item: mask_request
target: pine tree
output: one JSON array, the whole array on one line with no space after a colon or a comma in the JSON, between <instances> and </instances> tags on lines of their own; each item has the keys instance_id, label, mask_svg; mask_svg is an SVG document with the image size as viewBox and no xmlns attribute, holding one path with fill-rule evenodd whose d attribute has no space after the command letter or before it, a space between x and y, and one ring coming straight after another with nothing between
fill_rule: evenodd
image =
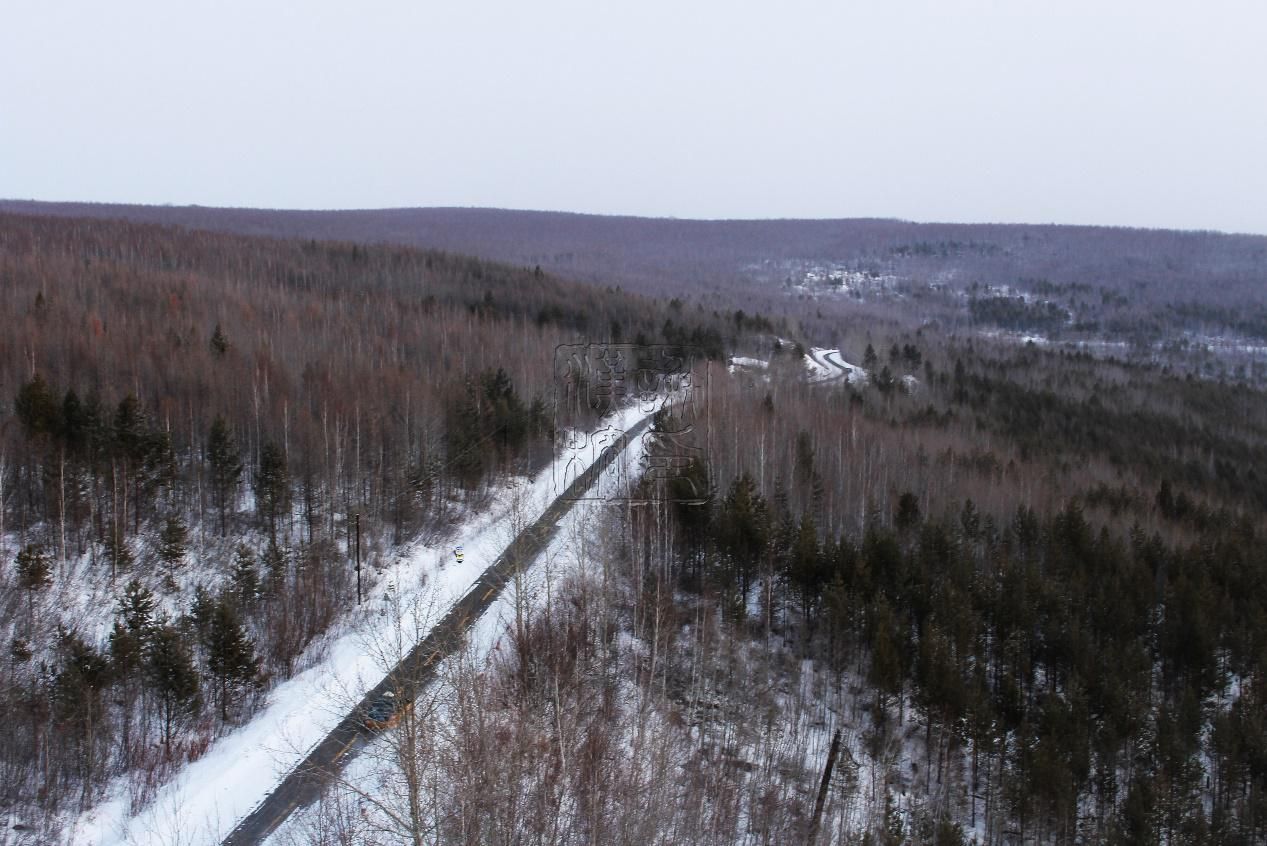
<instances>
[{"instance_id":1,"label":"pine tree","mask_svg":"<svg viewBox=\"0 0 1267 846\"><path fill-rule=\"evenodd\" d=\"M75 391L71 389L65 394L62 405L61 424L61 434L69 452L73 455L81 455L86 444L88 420L83 405Z\"/></svg>"},{"instance_id":2,"label":"pine tree","mask_svg":"<svg viewBox=\"0 0 1267 846\"><path fill-rule=\"evenodd\" d=\"M720 510L717 525L718 544L728 561L731 575L739 589L741 603L746 604L748 593L757 568L769 546L772 528L770 514L764 498L757 492L755 481L745 473L733 482Z\"/></svg>"},{"instance_id":3,"label":"pine tree","mask_svg":"<svg viewBox=\"0 0 1267 846\"><path fill-rule=\"evenodd\" d=\"M887 364L881 368L879 373L874 376L874 383L882 395L889 395L893 391L897 384L896 380Z\"/></svg>"},{"instance_id":4,"label":"pine tree","mask_svg":"<svg viewBox=\"0 0 1267 846\"><path fill-rule=\"evenodd\" d=\"M105 715L105 705L102 701L102 694L110 682L110 664L106 657L72 631L61 630L59 637L59 667L52 679L52 703L65 731L62 736L79 744L84 801L90 796L99 773L99 734Z\"/></svg>"},{"instance_id":5,"label":"pine tree","mask_svg":"<svg viewBox=\"0 0 1267 846\"><path fill-rule=\"evenodd\" d=\"M905 531L915 527L919 522L921 514L918 497L910 491L905 491L899 498L894 520L896 527L901 531Z\"/></svg>"},{"instance_id":6,"label":"pine tree","mask_svg":"<svg viewBox=\"0 0 1267 846\"><path fill-rule=\"evenodd\" d=\"M195 587L189 613L187 617L187 627L191 627L200 641L204 641L209 633L216 602L207 589L199 583Z\"/></svg>"},{"instance_id":7,"label":"pine tree","mask_svg":"<svg viewBox=\"0 0 1267 846\"><path fill-rule=\"evenodd\" d=\"M173 514L166 519L160 538L158 553L160 558L167 566L169 579L174 578L174 571L185 557L188 547L188 530L179 514Z\"/></svg>"},{"instance_id":8,"label":"pine tree","mask_svg":"<svg viewBox=\"0 0 1267 846\"><path fill-rule=\"evenodd\" d=\"M285 578L287 569L287 558L284 550L275 544L270 544L266 550L263 559L268 584L267 589L270 593L276 591L282 584Z\"/></svg>"},{"instance_id":9,"label":"pine tree","mask_svg":"<svg viewBox=\"0 0 1267 846\"><path fill-rule=\"evenodd\" d=\"M220 531L222 536L226 531L227 513L230 506L235 500L242 469L241 458L228 426L223 417L216 417L211 426L208 438L207 457L211 472L210 479L213 494L220 518Z\"/></svg>"},{"instance_id":10,"label":"pine tree","mask_svg":"<svg viewBox=\"0 0 1267 846\"><path fill-rule=\"evenodd\" d=\"M821 565L821 556L815 523L810 513L806 512L802 516L800 523L794 534L789 563L789 579L794 586L800 598L804 617L808 622L813 605L821 593L825 576L824 569Z\"/></svg>"},{"instance_id":11,"label":"pine tree","mask_svg":"<svg viewBox=\"0 0 1267 846\"><path fill-rule=\"evenodd\" d=\"M176 722L183 715L196 712L199 704L199 688L198 677L189 649L181 632L172 625L165 623L154 630L146 664L146 681L158 698L162 709L164 745L169 751Z\"/></svg>"},{"instance_id":12,"label":"pine tree","mask_svg":"<svg viewBox=\"0 0 1267 846\"><path fill-rule=\"evenodd\" d=\"M815 451L812 438L807 431L801 430L798 434L796 439L794 473L795 484L805 493L809 493L815 471Z\"/></svg>"},{"instance_id":13,"label":"pine tree","mask_svg":"<svg viewBox=\"0 0 1267 846\"><path fill-rule=\"evenodd\" d=\"M230 577L230 588L233 598L239 609L245 609L253 605L260 595L260 585L254 553L246 545L239 545L235 552L233 568Z\"/></svg>"},{"instance_id":14,"label":"pine tree","mask_svg":"<svg viewBox=\"0 0 1267 846\"><path fill-rule=\"evenodd\" d=\"M141 666L144 653L144 645L140 637L125 624L122 619L115 619L109 638L110 663L113 677L117 680L125 681L131 678Z\"/></svg>"},{"instance_id":15,"label":"pine tree","mask_svg":"<svg viewBox=\"0 0 1267 846\"><path fill-rule=\"evenodd\" d=\"M51 558L38 544L28 544L18 553L15 562L19 587L28 593L28 610L31 626L34 622L33 599L35 592L43 590L52 585Z\"/></svg>"},{"instance_id":16,"label":"pine tree","mask_svg":"<svg viewBox=\"0 0 1267 846\"><path fill-rule=\"evenodd\" d=\"M142 644L147 644L157 625L157 601L152 591L147 588L134 578L127 583L118 605L118 617L128 631L138 638Z\"/></svg>"},{"instance_id":17,"label":"pine tree","mask_svg":"<svg viewBox=\"0 0 1267 846\"><path fill-rule=\"evenodd\" d=\"M254 646L244 629L231 602L221 597L215 604L212 610L204 642L207 654L208 667L216 680L222 721L228 721L231 691L238 686L255 683L259 677L260 661L256 656Z\"/></svg>"},{"instance_id":18,"label":"pine tree","mask_svg":"<svg viewBox=\"0 0 1267 846\"><path fill-rule=\"evenodd\" d=\"M169 432L159 430L148 432L146 436L141 467L138 504L144 499L152 498L159 489L172 487L177 475L176 457Z\"/></svg>"},{"instance_id":19,"label":"pine tree","mask_svg":"<svg viewBox=\"0 0 1267 846\"><path fill-rule=\"evenodd\" d=\"M285 458L281 450L276 444L268 443L262 447L258 466L254 480L257 511L269 533L270 542L275 545L277 541L277 523L288 505L289 495L289 485Z\"/></svg>"},{"instance_id":20,"label":"pine tree","mask_svg":"<svg viewBox=\"0 0 1267 846\"><path fill-rule=\"evenodd\" d=\"M879 599L873 607L871 617L871 662L868 674L868 682L876 692L877 721L883 725L887 716L887 705L889 698L900 694L903 682L903 669L896 621L891 606L883 599Z\"/></svg>"},{"instance_id":21,"label":"pine tree","mask_svg":"<svg viewBox=\"0 0 1267 846\"><path fill-rule=\"evenodd\" d=\"M59 427L60 417L58 403L52 390L42 376L36 374L31 381L20 388L14 403L14 411L29 435L54 434Z\"/></svg>"},{"instance_id":22,"label":"pine tree","mask_svg":"<svg viewBox=\"0 0 1267 846\"><path fill-rule=\"evenodd\" d=\"M136 465L143 459L146 447L146 433L147 421L138 399L132 394L128 394L120 402L116 409L113 421L113 437L114 443L120 454Z\"/></svg>"},{"instance_id":23,"label":"pine tree","mask_svg":"<svg viewBox=\"0 0 1267 846\"><path fill-rule=\"evenodd\" d=\"M228 352L228 342L222 330L221 324L217 323L214 329L210 342L210 347L214 355L218 357L222 357Z\"/></svg>"}]
</instances>

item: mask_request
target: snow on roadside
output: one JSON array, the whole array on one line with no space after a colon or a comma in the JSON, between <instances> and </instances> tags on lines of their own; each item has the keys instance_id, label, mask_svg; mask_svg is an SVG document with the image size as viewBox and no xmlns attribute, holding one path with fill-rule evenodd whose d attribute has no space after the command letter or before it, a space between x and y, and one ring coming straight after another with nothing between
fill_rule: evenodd
<instances>
[{"instance_id":1,"label":"snow on roadside","mask_svg":"<svg viewBox=\"0 0 1267 846\"><path fill-rule=\"evenodd\" d=\"M737 369L743 368L765 370L769 368L769 362L765 360L755 358L739 356L734 356L729 359L728 371L733 373Z\"/></svg>"},{"instance_id":2,"label":"snow on roadside","mask_svg":"<svg viewBox=\"0 0 1267 846\"><path fill-rule=\"evenodd\" d=\"M821 353L825 351L817 347L805 354L805 366L808 372L808 377L811 382L827 381L837 376L837 370L821 359Z\"/></svg>"},{"instance_id":3,"label":"snow on roadside","mask_svg":"<svg viewBox=\"0 0 1267 846\"><path fill-rule=\"evenodd\" d=\"M843 359L839 349L812 348L805 356L805 366L808 372L808 378L811 383L824 383L843 379L852 385L866 384L869 377L866 370Z\"/></svg>"},{"instance_id":4,"label":"snow on roadside","mask_svg":"<svg viewBox=\"0 0 1267 846\"><path fill-rule=\"evenodd\" d=\"M375 639L417 642L470 587L511 541L515 526L534 522L574 477L595 461L605 443L599 440L615 429L627 430L649 412L635 404L607 418L595 436L572 439L593 448L564 451L530 482L504 484L481 513L472 515L452 542L464 546L464 561L455 562L450 543L437 546L419 544L405 551L383 572L364 604L335 623L331 633L308 647L322 652L312 666L269 691L267 704L248 723L217 739L206 754L157 791L154 801L135 816L129 816L128 779L116 779L103 802L78 816L67 833L69 841L90 846L114 844L217 843L341 720L348 702L356 701L384 676L380 656L373 647ZM424 608L425 621L417 629L412 615L390 614L393 607ZM394 618L400 631L366 636ZM497 619L493 612L505 608L500 600L484 619ZM634 439L629 450L640 448L641 439ZM487 623L482 619L478 631L485 632Z\"/></svg>"},{"instance_id":5,"label":"snow on roadside","mask_svg":"<svg viewBox=\"0 0 1267 846\"><path fill-rule=\"evenodd\" d=\"M851 384L864 384L869 380L868 372L862 367L851 363L844 360L839 350L826 350L822 352L824 359L844 372L846 380Z\"/></svg>"},{"instance_id":6,"label":"snow on roadside","mask_svg":"<svg viewBox=\"0 0 1267 846\"><path fill-rule=\"evenodd\" d=\"M547 591L573 574L581 572L589 560L584 552L591 540L586 534L598 526L609 496L616 496L637 482L637 471L644 453L644 440L633 439L611 470L600 477L580 501L560 520L559 529L539 555L522 571L521 584L526 605L534 609L545 607ZM516 603L515 584L510 584L468 630L469 649L445 658L436 671L436 683L450 676L454 661L474 661L476 665L486 665L496 651L507 648L507 639L513 627ZM346 783L364 785L372 783L384 761L391 759L392 739L386 734L370 743L342 774ZM266 846L277 846L304 841L304 832L320 809L318 804L294 813L266 842ZM439 719L433 713L429 719Z\"/></svg>"}]
</instances>

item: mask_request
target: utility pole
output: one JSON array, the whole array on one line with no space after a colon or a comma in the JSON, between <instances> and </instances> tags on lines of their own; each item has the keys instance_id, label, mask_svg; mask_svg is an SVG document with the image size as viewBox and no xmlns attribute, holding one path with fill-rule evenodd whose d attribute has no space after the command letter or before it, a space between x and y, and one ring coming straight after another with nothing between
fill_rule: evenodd
<instances>
[{"instance_id":1,"label":"utility pole","mask_svg":"<svg viewBox=\"0 0 1267 846\"><path fill-rule=\"evenodd\" d=\"M362 603L363 599L362 588L361 545L360 515L359 512L354 515L355 529L355 569L357 581L357 592L358 606Z\"/></svg>"}]
</instances>

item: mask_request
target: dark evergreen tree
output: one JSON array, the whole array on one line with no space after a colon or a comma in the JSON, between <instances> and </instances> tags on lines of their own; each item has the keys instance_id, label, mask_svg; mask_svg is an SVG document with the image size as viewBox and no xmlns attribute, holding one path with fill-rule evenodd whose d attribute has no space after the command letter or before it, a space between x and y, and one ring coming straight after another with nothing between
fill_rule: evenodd
<instances>
[{"instance_id":1,"label":"dark evergreen tree","mask_svg":"<svg viewBox=\"0 0 1267 846\"><path fill-rule=\"evenodd\" d=\"M74 744L82 793L80 799L87 800L104 770L105 749L99 748L107 710L101 696L111 681L109 660L73 631L61 630L58 640L58 668L52 678L51 697L56 715L62 725L64 742Z\"/></svg>"},{"instance_id":2,"label":"dark evergreen tree","mask_svg":"<svg viewBox=\"0 0 1267 846\"><path fill-rule=\"evenodd\" d=\"M51 388L41 375L36 374L29 383L24 384L19 390L14 405L14 411L30 436L51 435L57 432L60 426L60 412L59 405Z\"/></svg>"},{"instance_id":3,"label":"dark evergreen tree","mask_svg":"<svg viewBox=\"0 0 1267 846\"><path fill-rule=\"evenodd\" d=\"M227 353L229 345L227 339L223 333L221 325L217 322L210 340L210 348L214 355L218 357L222 357Z\"/></svg>"},{"instance_id":4,"label":"dark evergreen tree","mask_svg":"<svg viewBox=\"0 0 1267 846\"><path fill-rule=\"evenodd\" d=\"M287 572L287 559L286 552L280 547L274 544L270 544L265 551L263 558L263 562L267 580L267 592L273 593L280 589L285 580Z\"/></svg>"},{"instance_id":5,"label":"dark evergreen tree","mask_svg":"<svg viewBox=\"0 0 1267 846\"><path fill-rule=\"evenodd\" d=\"M71 389L66 392L62 403L61 424L60 432L68 450L72 456L82 456L87 445L89 419L84 407L75 391Z\"/></svg>"},{"instance_id":6,"label":"dark evergreen tree","mask_svg":"<svg viewBox=\"0 0 1267 846\"><path fill-rule=\"evenodd\" d=\"M157 624L157 601L152 591L135 578L128 582L118 604L118 617L128 631L138 638L142 644L147 644Z\"/></svg>"},{"instance_id":7,"label":"dark evergreen tree","mask_svg":"<svg viewBox=\"0 0 1267 846\"><path fill-rule=\"evenodd\" d=\"M904 671L901 649L901 637L892 607L883 598L872 605L870 625L871 660L867 680L876 693L877 722L883 727L887 718L887 708L892 697L900 695L903 687Z\"/></svg>"},{"instance_id":8,"label":"dark evergreen tree","mask_svg":"<svg viewBox=\"0 0 1267 846\"><path fill-rule=\"evenodd\" d=\"M277 527L288 506L289 500L289 482L285 457L280 447L270 442L261 447L259 463L254 479L257 512L269 534L270 543L277 544Z\"/></svg>"},{"instance_id":9,"label":"dark evergreen tree","mask_svg":"<svg viewBox=\"0 0 1267 846\"><path fill-rule=\"evenodd\" d=\"M211 426L208 438L207 451L207 460L210 467L210 480L214 499L219 514L221 536L226 532L227 514L230 507L236 499L236 494L242 470L241 458L227 423L222 417L217 416Z\"/></svg>"},{"instance_id":10,"label":"dark evergreen tree","mask_svg":"<svg viewBox=\"0 0 1267 846\"><path fill-rule=\"evenodd\" d=\"M160 703L162 717L164 746L170 750L174 730L180 718L196 712L199 704L199 686L198 677L189 648L178 628L165 623L155 628L152 634L146 662L146 681Z\"/></svg>"},{"instance_id":11,"label":"dark evergreen tree","mask_svg":"<svg viewBox=\"0 0 1267 846\"><path fill-rule=\"evenodd\" d=\"M826 576L814 521L810 513L806 512L802 516L792 541L788 575L800 599L803 615L808 623L811 618L811 611L821 596Z\"/></svg>"},{"instance_id":12,"label":"dark evergreen tree","mask_svg":"<svg viewBox=\"0 0 1267 846\"><path fill-rule=\"evenodd\" d=\"M719 512L716 533L718 545L725 555L728 565L728 577L738 589L741 602L746 604L748 593L758 565L767 551L771 529L770 518L765 501L760 495L752 478L745 473L733 482Z\"/></svg>"},{"instance_id":13,"label":"dark evergreen tree","mask_svg":"<svg viewBox=\"0 0 1267 846\"><path fill-rule=\"evenodd\" d=\"M120 402L116 409L113 421L112 434L114 444L121 457L131 462L134 466L140 464L144 457L147 445L146 432L147 422L143 411L137 398L132 394L128 394Z\"/></svg>"},{"instance_id":14,"label":"dark evergreen tree","mask_svg":"<svg viewBox=\"0 0 1267 846\"><path fill-rule=\"evenodd\" d=\"M186 620L187 628L191 628L200 642L205 642L210 630L211 622L216 605L216 600L203 585L197 584L194 590L194 594Z\"/></svg>"},{"instance_id":15,"label":"dark evergreen tree","mask_svg":"<svg viewBox=\"0 0 1267 846\"><path fill-rule=\"evenodd\" d=\"M260 660L256 657L254 646L241 623L232 603L223 598L214 602L203 643L206 650L207 664L216 684L222 721L227 721L233 692L240 687L254 684L259 680Z\"/></svg>"},{"instance_id":16,"label":"dark evergreen tree","mask_svg":"<svg viewBox=\"0 0 1267 846\"><path fill-rule=\"evenodd\" d=\"M913 493L907 490L899 498L894 518L894 525L901 531L906 531L918 525L921 514L918 497Z\"/></svg>"},{"instance_id":17,"label":"dark evergreen tree","mask_svg":"<svg viewBox=\"0 0 1267 846\"><path fill-rule=\"evenodd\" d=\"M183 560L188 550L188 530L179 514L173 514L166 519L160 536L158 550L159 557L167 567L169 580L174 579L174 573Z\"/></svg>"},{"instance_id":18,"label":"dark evergreen tree","mask_svg":"<svg viewBox=\"0 0 1267 846\"><path fill-rule=\"evenodd\" d=\"M28 594L28 612L32 625L34 621L34 612L33 608L34 594L47 588L52 584L52 566L51 557L38 544L28 544L18 553L15 562L18 586Z\"/></svg>"},{"instance_id":19,"label":"dark evergreen tree","mask_svg":"<svg viewBox=\"0 0 1267 846\"><path fill-rule=\"evenodd\" d=\"M815 470L815 451L812 439L809 433L803 430L797 433L795 452L795 483L805 494L809 494L809 490Z\"/></svg>"},{"instance_id":20,"label":"dark evergreen tree","mask_svg":"<svg viewBox=\"0 0 1267 846\"><path fill-rule=\"evenodd\" d=\"M885 396L891 394L898 384L888 365L884 365L881 369L879 373L873 375L875 387Z\"/></svg>"},{"instance_id":21,"label":"dark evergreen tree","mask_svg":"<svg viewBox=\"0 0 1267 846\"><path fill-rule=\"evenodd\" d=\"M245 610L251 607L259 597L260 591L260 583L256 565L255 555L250 548L244 545L239 545L235 551L233 568L231 572L229 589L233 599L239 609Z\"/></svg>"},{"instance_id":22,"label":"dark evergreen tree","mask_svg":"<svg viewBox=\"0 0 1267 846\"><path fill-rule=\"evenodd\" d=\"M120 617L115 619L109 638L109 646L111 670L115 680L126 682L141 668L144 656L145 646L140 636L126 625Z\"/></svg>"}]
</instances>

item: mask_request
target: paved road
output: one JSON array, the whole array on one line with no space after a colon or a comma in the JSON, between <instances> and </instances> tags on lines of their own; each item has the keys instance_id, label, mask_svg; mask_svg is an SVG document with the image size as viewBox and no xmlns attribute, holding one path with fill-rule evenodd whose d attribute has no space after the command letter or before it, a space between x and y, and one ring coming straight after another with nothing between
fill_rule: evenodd
<instances>
[{"instance_id":1,"label":"paved road","mask_svg":"<svg viewBox=\"0 0 1267 846\"><path fill-rule=\"evenodd\" d=\"M251 814L242 820L223 842L225 846L247 846L261 843L298 808L314 803L337 774L354 758L372 734L362 726L360 714L376 699L390 689L411 700L432 679L441 661L461 647L467 630L496 599L499 593L513 578L517 563L529 564L557 531L559 521L624 450L608 449L551 504L539 520L522 530L502 554L483 574L426 637L307 755ZM645 431L651 420L648 416L625 432L628 441Z\"/></svg>"},{"instance_id":2,"label":"paved road","mask_svg":"<svg viewBox=\"0 0 1267 846\"><path fill-rule=\"evenodd\" d=\"M811 350L808 354L811 360L821 369L819 373L811 376L809 382L816 385L829 384L841 381L851 384L856 380L860 379L865 380L866 371L847 362L842 358L839 350Z\"/></svg>"}]
</instances>

